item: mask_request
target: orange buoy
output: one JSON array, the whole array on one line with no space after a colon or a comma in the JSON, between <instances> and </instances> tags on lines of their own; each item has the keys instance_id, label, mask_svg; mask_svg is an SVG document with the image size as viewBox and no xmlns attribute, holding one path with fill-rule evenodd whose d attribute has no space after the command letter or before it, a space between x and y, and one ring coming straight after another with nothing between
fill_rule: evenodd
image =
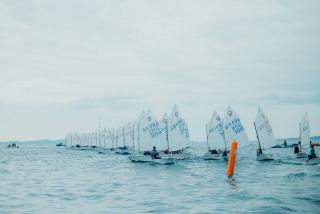
<instances>
[{"instance_id":1,"label":"orange buoy","mask_svg":"<svg viewBox=\"0 0 320 214\"><path fill-rule=\"evenodd\" d=\"M227 171L227 175L228 177L232 177L234 173L235 162L236 158L237 142L238 141L233 140L231 145L231 149L230 151L228 164Z\"/></svg>"}]
</instances>

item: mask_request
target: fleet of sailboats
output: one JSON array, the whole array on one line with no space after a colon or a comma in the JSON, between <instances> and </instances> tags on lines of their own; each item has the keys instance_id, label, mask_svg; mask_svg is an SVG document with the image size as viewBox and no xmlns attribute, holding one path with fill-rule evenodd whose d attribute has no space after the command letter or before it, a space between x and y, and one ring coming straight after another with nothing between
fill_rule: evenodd
<instances>
[{"instance_id":1,"label":"fleet of sailboats","mask_svg":"<svg viewBox=\"0 0 320 214\"><path fill-rule=\"evenodd\" d=\"M191 158L190 148L192 148L189 137L189 130L186 122L179 111L177 105L174 105L170 115L164 114L159 121L150 110L141 112L137 119L133 123L129 123L116 129L112 128L101 130L99 121L99 127L97 131L80 134L76 132L68 134L65 138L65 144L67 148L79 148L82 150L90 149L114 151L117 154L127 155L132 162L149 162L159 164L172 164L177 160L182 160ZM229 105L223 118L221 118L215 110L206 124L206 143L207 151L203 157L206 160L218 160L222 159L227 160L228 154L228 143L236 140L241 145L249 145L250 143L239 116ZM265 148L276 144L276 140L270 123L263 110L259 107L253 124L255 129L258 144L257 147L257 155L256 159L259 161L274 160L273 154L268 153ZM306 111L299 125L300 140L295 149L295 156L298 158L307 158L308 154L303 151L304 147L311 146L309 125L308 115ZM307 163L320 163L320 159L314 154L311 158L310 154Z\"/></svg>"}]
</instances>

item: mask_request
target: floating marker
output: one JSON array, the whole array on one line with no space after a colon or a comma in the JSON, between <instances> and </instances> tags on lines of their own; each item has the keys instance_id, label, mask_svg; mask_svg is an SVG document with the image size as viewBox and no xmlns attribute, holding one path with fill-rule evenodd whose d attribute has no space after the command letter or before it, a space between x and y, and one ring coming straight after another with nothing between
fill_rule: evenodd
<instances>
[{"instance_id":1,"label":"floating marker","mask_svg":"<svg viewBox=\"0 0 320 214\"><path fill-rule=\"evenodd\" d=\"M234 172L234 169L236 157L237 143L237 141L233 140L231 146L231 148L229 158L227 171L227 175L229 178L233 176Z\"/></svg>"}]
</instances>

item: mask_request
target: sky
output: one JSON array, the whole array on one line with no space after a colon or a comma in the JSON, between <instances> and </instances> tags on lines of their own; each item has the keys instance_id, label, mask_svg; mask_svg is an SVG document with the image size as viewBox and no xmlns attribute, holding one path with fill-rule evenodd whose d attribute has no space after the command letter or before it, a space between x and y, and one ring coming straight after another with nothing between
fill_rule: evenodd
<instances>
[{"instance_id":1,"label":"sky","mask_svg":"<svg viewBox=\"0 0 320 214\"><path fill-rule=\"evenodd\" d=\"M184 0L139 0L135 1L125 0L71 0L67 1L31 0L27 1L9 0L0 0L0 141L9 140L54 139L64 138L69 132L85 132L97 130L99 117L103 127L116 128L136 119L142 110L150 109L159 118L177 104L189 127L191 141L205 141L205 124L215 110L223 117L229 105L237 112L250 139L256 140L253 121L260 106L268 117L277 138L295 137L299 135L299 122L307 110L309 115L311 135L320 135L320 17L318 0L264 0L225 1L207 0L192 1Z\"/></svg>"}]
</instances>

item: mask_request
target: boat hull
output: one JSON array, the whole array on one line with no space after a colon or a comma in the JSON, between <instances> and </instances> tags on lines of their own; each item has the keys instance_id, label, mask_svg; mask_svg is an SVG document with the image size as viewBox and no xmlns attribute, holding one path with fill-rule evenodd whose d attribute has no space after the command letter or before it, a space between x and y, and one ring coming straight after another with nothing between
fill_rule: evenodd
<instances>
[{"instance_id":1,"label":"boat hull","mask_svg":"<svg viewBox=\"0 0 320 214\"><path fill-rule=\"evenodd\" d=\"M129 160L131 160L133 162L151 162L152 160L151 156L149 155L131 155L129 156Z\"/></svg>"},{"instance_id":2,"label":"boat hull","mask_svg":"<svg viewBox=\"0 0 320 214\"><path fill-rule=\"evenodd\" d=\"M174 159L170 157L162 157L159 159L153 159L153 163L157 164L166 165L170 165L174 164Z\"/></svg>"},{"instance_id":3,"label":"boat hull","mask_svg":"<svg viewBox=\"0 0 320 214\"><path fill-rule=\"evenodd\" d=\"M190 159L191 157L191 153L182 153L178 154L171 154L167 156L170 157L176 160L183 160Z\"/></svg>"},{"instance_id":4,"label":"boat hull","mask_svg":"<svg viewBox=\"0 0 320 214\"><path fill-rule=\"evenodd\" d=\"M130 150L127 148L118 148L114 149L114 150L116 154L127 155L131 154Z\"/></svg>"},{"instance_id":5,"label":"boat hull","mask_svg":"<svg viewBox=\"0 0 320 214\"><path fill-rule=\"evenodd\" d=\"M306 163L312 165L315 164L320 164L320 158L318 157L316 158L309 159L305 162L308 162Z\"/></svg>"},{"instance_id":6,"label":"boat hull","mask_svg":"<svg viewBox=\"0 0 320 214\"><path fill-rule=\"evenodd\" d=\"M261 155L257 155L256 159L258 160L256 161L265 161L274 160L273 155L271 154L259 154Z\"/></svg>"},{"instance_id":7,"label":"boat hull","mask_svg":"<svg viewBox=\"0 0 320 214\"><path fill-rule=\"evenodd\" d=\"M218 160L222 159L222 153L214 154L210 153L206 153L203 158L205 159L203 160Z\"/></svg>"},{"instance_id":8,"label":"boat hull","mask_svg":"<svg viewBox=\"0 0 320 214\"><path fill-rule=\"evenodd\" d=\"M296 158L307 158L308 157L307 153L301 152L295 154Z\"/></svg>"},{"instance_id":9,"label":"boat hull","mask_svg":"<svg viewBox=\"0 0 320 214\"><path fill-rule=\"evenodd\" d=\"M150 155L130 155L129 158L132 162L149 162L157 164L165 165L169 165L174 164L174 159L170 157L161 157L157 159L153 159Z\"/></svg>"}]
</instances>

